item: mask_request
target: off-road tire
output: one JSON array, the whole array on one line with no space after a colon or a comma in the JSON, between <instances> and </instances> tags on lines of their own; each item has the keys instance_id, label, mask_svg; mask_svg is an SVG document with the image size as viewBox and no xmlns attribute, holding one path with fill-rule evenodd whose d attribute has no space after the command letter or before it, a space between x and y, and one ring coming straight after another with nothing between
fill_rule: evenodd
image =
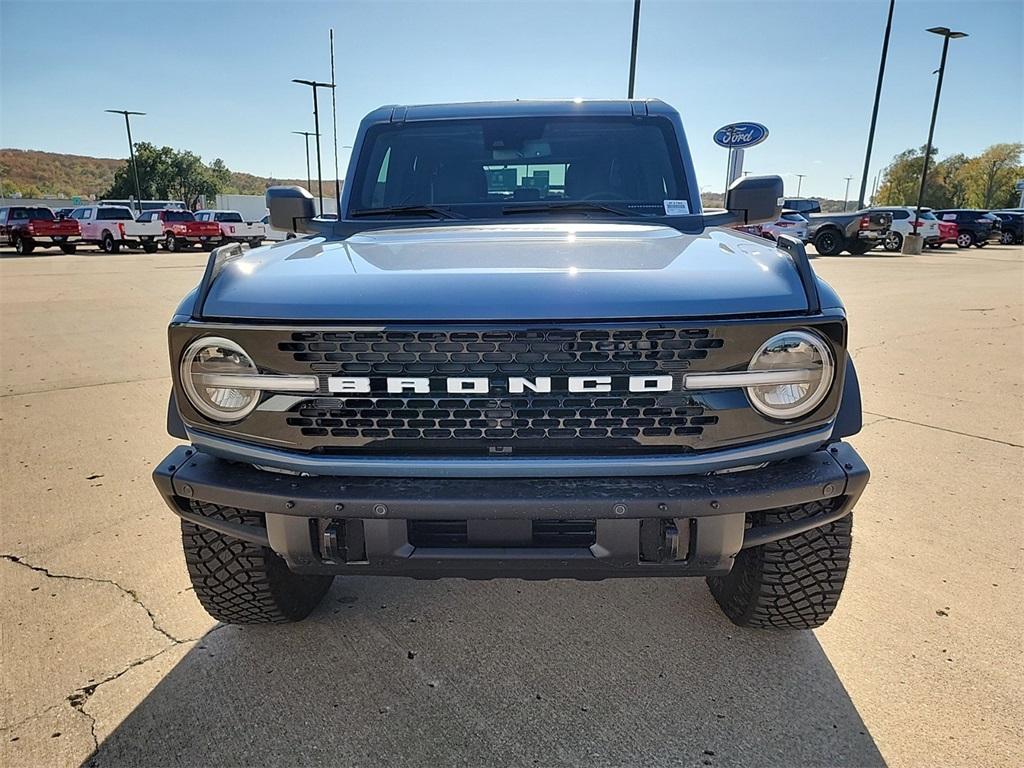
<instances>
[{"instance_id":1,"label":"off-road tire","mask_svg":"<svg viewBox=\"0 0 1024 768\"><path fill-rule=\"evenodd\" d=\"M240 625L295 622L308 616L331 586L333 576L295 574L289 570L283 559L268 548L234 538L183 520L181 524L183 547L190 577L197 597L204 608L214 618L225 623ZM193 511L208 517L218 518L241 524L264 526L263 514L227 507L193 502Z\"/></svg>"},{"instance_id":2,"label":"off-road tire","mask_svg":"<svg viewBox=\"0 0 1024 768\"><path fill-rule=\"evenodd\" d=\"M844 245L844 237L837 231L831 228L820 232L815 236L814 245L819 254L823 256L837 256L842 253Z\"/></svg>"},{"instance_id":3,"label":"off-road tire","mask_svg":"<svg viewBox=\"0 0 1024 768\"><path fill-rule=\"evenodd\" d=\"M745 627L769 629L811 629L821 626L832 615L840 596L847 572L852 541L852 513L841 519L798 535L741 551L728 575L708 577L707 582L713 596L725 614L734 624ZM825 512L832 507L818 501L808 504L755 513L749 515L752 526L778 524Z\"/></svg>"}]
</instances>

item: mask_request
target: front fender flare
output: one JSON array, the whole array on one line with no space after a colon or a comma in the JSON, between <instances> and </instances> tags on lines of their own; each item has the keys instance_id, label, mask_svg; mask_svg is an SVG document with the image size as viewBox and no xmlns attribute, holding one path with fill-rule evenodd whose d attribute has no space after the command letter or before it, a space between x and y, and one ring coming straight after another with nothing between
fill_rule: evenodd
<instances>
[{"instance_id":1,"label":"front fender flare","mask_svg":"<svg viewBox=\"0 0 1024 768\"><path fill-rule=\"evenodd\" d=\"M839 409L832 434L832 438L837 440L857 434L861 430L863 423L862 404L858 378L852 358L848 355L846 361L843 392Z\"/></svg>"}]
</instances>

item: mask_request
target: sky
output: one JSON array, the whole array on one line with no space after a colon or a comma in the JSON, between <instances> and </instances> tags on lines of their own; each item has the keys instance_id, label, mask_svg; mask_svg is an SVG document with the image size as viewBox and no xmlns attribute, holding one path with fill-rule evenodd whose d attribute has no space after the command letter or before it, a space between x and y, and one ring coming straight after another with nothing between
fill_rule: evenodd
<instances>
[{"instance_id":1,"label":"sky","mask_svg":"<svg viewBox=\"0 0 1024 768\"><path fill-rule=\"evenodd\" d=\"M330 80L328 28L335 28L339 147L351 143L360 118L378 105L524 98L621 98L626 96L633 3L629 0L376 2L141 0L119 2L0 0L0 146L106 157L126 157L127 143L121 118L102 111L119 107L148 113L133 122L133 139L195 151L208 161L220 156L231 169L280 178L305 177L304 139L289 132L313 129L310 88L290 83L292 78ZM788 195L797 192L797 174L805 174L801 194L843 199L847 176L854 176L849 195L857 196L889 0L740 1L736 0L642 0L635 95L663 99L681 112L702 191L722 191L727 153L711 141L716 128L733 121L759 121L770 129L768 141L747 151L745 171L783 174ZM942 39L924 30L943 25L971 35L951 42L934 142L941 154L977 153L993 143L1024 140L1024 0L897 0L869 183L897 152L926 142ZM329 95L320 91L325 178L334 177ZM350 150L340 150L341 174L344 178Z\"/></svg>"}]
</instances>

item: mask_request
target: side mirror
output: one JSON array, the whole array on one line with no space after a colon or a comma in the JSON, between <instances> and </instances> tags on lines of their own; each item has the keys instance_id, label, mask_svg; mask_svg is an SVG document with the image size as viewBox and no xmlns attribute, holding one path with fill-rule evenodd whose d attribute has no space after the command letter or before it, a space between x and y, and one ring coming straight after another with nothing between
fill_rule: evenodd
<instances>
[{"instance_id":1,"label":"side mirror","mask_svg":"<svg viewBox=\"0 0 1024 768\"><path fill-rule=\"evenodd\" d=\"M267 189L266 194L266 203L270 213L270 223L272 227L281 230L308 233L315 233L319 231L312 223L316 215L314 199L310 193L298 186L274 186Z\"/></svg>"},{"instance_id":2,"label":"side mirror","mask_svg":"<svg viewBox=\"0 0 1024 768\"><path fill-rule=\"evenodd\" d=\"M784 186L781 177L776 175L750 176L739 178L731 184L725 197L725 207L731 214L736 215L743 224L749 225L776 221L781 213L784 194Z\"/></svg>"}]
</instances>

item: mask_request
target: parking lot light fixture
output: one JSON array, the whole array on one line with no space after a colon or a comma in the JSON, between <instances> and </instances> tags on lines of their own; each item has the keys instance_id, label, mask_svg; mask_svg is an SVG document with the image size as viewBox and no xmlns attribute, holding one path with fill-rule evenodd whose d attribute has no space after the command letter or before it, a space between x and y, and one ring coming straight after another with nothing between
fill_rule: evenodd
<instances>
[{"instance_id":1,"label":"parking lot light fixture","mask_svg":"<svg viewBox=\"0 0 1024 768\"><path fill-rule=\"evenodd\" d=\"M293 79L292 82L299 84L310 86L313 94L314 132L316 139L316 150L318 173L318 185L319 207L318 215L323 216L323 200L321 156L319 122L317 91L320 88L334 89L335 85L331 83L321 82L313 80L297 79Z\"/></svg>"},{"instance_id":2,"label":"parking lot light fixture","mask_svg":"<svg viewBox=\"0 0 1024 768\"><path fill-rule=\"evenodd\" d=\"M120 114L124 116L130 153L130 157L134 175L134 179L136 191L136 205L138 213L142 213L141 198L141 189L137 165L134 153L134 149L130 127L130 115L142 116L146 114L141 112L135 111L107 109L106 112L116 114Z\"/></svg>"},{"instance_id":3,"label":"parking lot light fixture","mask_svg":"<svg viewBox=\"0 0 1024 768\"><path fill-rule=\"evenodd\" d=\"M952 30L947 27L933 27L926 31L943 37L943 45L934 99L928 138L925 151L921 181L913 225L912 233L915 241L919 232L917 232L925 188L934 132L949 44L949 40L967 37L967 33Z\"/></svg>"},{"instance_id":4,"label":"parking lot light fixture","mask_svg":"<svg viewBox=\"0 0 1024 768\"><path fill-rule=\"evenodd\" d=\"M801 192L802 186L802 179L807 175L803 174L795 174L798 178L798 189L796 195L798 198Z\"/></svg>"},{"instance_id":5,"label":"parking lot light fixture","mask_svg":"<svg viewBox=\"0 0 1024 768\"><path fill-rule=\"evenodd\" d=\"M864 205L865 196L877 119L891 32L895 0L890 0L876 86L874 101L868 136L863 172L861 178L861 183L857 203L857 210L862 209Z\"/></svg>"},{"instance_id":6,"label":"parking lot light fixture","mask_svg":"<svg viewBox=\"0 0 1024 768\"><path fill-rule=\"evenodd\" d=\"M843 211L846 212L848 203L849 195L849 190L850 182L853 178L852 176L844 177L846 181L846 186L844 196L844 200Z\"/></svg>"},{"instance_id":7,"label":"parking lot light fixture","mask_svg":"<svg viewBox=\"0 0 1024 768\"><path fill-rule=\"evenodd\" d=\"M293 134L301 135L305 137L306 162L307 168L307 183L308 191L312 194L311 174L309 148L309 137L314 135L314 132L302 131L292 131Z\"/></svg>"}]
</instances>

